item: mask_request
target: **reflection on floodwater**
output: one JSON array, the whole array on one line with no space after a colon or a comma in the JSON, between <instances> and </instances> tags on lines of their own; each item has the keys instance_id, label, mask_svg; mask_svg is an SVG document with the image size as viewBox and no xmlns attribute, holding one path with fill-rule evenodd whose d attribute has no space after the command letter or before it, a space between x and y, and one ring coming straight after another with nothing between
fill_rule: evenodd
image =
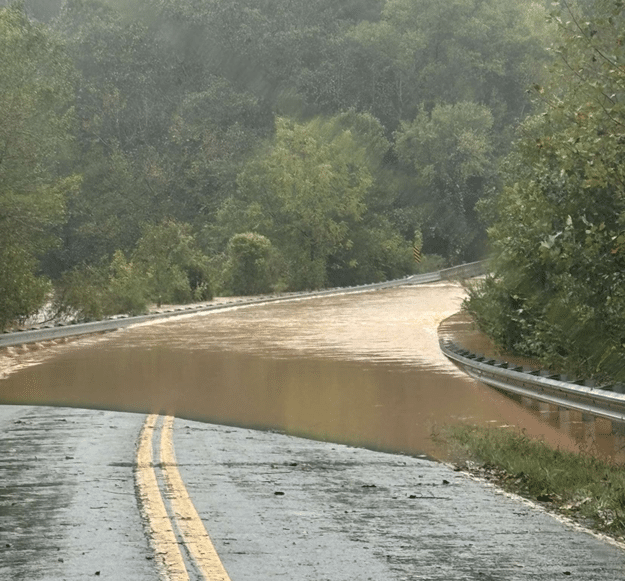
<instances>
[{"instance_id":1,"label":"reflection on floodwater","mask_svg":"<svg viewBox=\"0 0 625 582\"><path fill-rule=\"evenodd\" d=\"M140 412L164 412L190 419L246 427L277 430L300 436L414 455L423 454L440 457L442 453L430 436L442 425L459 422L515 426L564 449L576 450L580 441L587 443L590 429L594 443L604 453L612 455L620 440L598 422L512 399L467 377L443 356L438 345L437 329L440 322L459 310L465 291L457 284L441 283L350 295L340 295L244 308L240 307L142 325L106 335L86 338L36 351L6 350L1 360L0 403L58 405Z\"/></svg>"}]
</instances>

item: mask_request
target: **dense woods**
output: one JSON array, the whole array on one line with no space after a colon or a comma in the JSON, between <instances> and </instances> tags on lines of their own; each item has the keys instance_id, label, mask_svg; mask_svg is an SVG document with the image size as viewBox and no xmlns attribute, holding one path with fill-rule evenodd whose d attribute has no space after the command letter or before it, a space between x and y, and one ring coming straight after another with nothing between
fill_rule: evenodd
<instances>
[{"instance_id":1,"label":"dense woods","mask_svg":"<svg viewBox=\"0 0 625 582\"><path fill-rule=\"evenodd\" d=\"M625 343L623 275L625 245L623 195L623 4L614 0L588 0L577 5L521 0L31 0L0 6L0 323L5 327L52 301L55 308L87 319L117 312L139 313L150 303L204 300L216 293L244 294L371 282L485 257L491 248L495 257L493 277L472 290L468 308L500 345L562 365L575 360L585 371L614 373ZM423 246L424 262L417 266L411 258L414 241ZM600 355L592 346L602 337Z\"/></svg>"},{"instance_id":2,"label":"dense woods","mask_svg":"<svg viewBox=\"0 0 625 582\"><path fill-rule=\"evenodd\" d=\"M246 293L364 283L402 276L427 268L484 257L486 237L474 205L497 185L497 161L510 147L512 131L531 107L524 90L548 59L549 28L541 5L513 0L220 0L28 0L0 8L0 238L0 322L3 326L32 313L53 296L56 309L92 318L118 311L142 312L148 303L208 298L213 293ZM416 266L410 256L414 241L423 241L424 265Z\"/></svg>"}]
</instances>

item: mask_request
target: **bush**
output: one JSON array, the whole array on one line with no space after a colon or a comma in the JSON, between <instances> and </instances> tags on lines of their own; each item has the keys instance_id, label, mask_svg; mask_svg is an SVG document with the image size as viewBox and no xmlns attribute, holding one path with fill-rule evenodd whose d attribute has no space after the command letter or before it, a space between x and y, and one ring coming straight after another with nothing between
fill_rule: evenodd
<instances>
[{"instance_id":1,"label":"bush","mask_svg":"<svg viewBox=\"0 0 625 582\"><path fill-rule=\"evenodd\" d=\"M412 245L394 229L390 222L379 216L365 224L354 227L350 235L350 244L344 246L329 257L328 266L328 283L330 287L370 283L400 278L413 272L415 263L412 254Z\"/></svg>"},{"instance_id":2,"label":"bush","mask_svg":"<svg viewBox=\"0 0 625 582\"><path fill-rule=\"evenodd\" d=\"M185 303L191 301L203 301L212 299L212 288L210 284L208 258L197 249L188 225L168 221L160 225L147 226L129 262L121 250L115 252L110 263L95 267L88 267L67 273L58 285L55 302L57 311L87 320L100 319L104 316L122 313L132 315L144 313L149 302Z\"/></svg>"},{"instance_id":3,"label":"bush","mask_svg":"<svg viewBox=\"0 0 625 582\"><path fill-rule=\"evenodd\" d=\"M77 269L67 272L57 284L55 290L54 307L58 316L65 316L74 317L80 320L98 320L104 316L104 296L106 292L107 282L104 270L91 267Z\"/></svg>"},{"instance_id":4,"label":"bush","mask_svg":"<svg viewBox=\"0 0 625 582\"><path fill-rule=\"evenodd\" d=\"M50 281L35 274L37 261L26 252L15 246L9 246L0 250L0 328L4 328L13 322L27 317L38 310L42 306L47 295L51 289Z\"/></svg>"},{"instance_id":5,"label":"bush","mask_svg":"<svg viewBox=\"0 0 625 582\"><path fill-rule=\"evenodd\" d=\"M226 279L231 292L236 295L250 295L266 293L271 290L270 257L272 249L271 241L264 236L253 232L235 234L228 243L228 258Z\"/></svg>"},{"instance_id":6,"label":"bush","mask_svg":"<svg viewBox=\"0 0 625 582\"><path fill-rule=\"evenodd\" d=\"M146 312L148 292L145 280L136 274L121 251L116 251L110 264L79 269L66 273L56 287L54 306L58 315L64 315L87 321L101 319L106 316L119 314L137 315Z\"/></svg>"},{"instance_id":7,"label":"bush","mask_svg":"<svg viewBox=\"0 0 625 582\"><path fill-rule=\"evenodd\" d=\"M137 274L122 252L118 250L114 254L109 270L109 280L103 302L104 315L110 315L120 313L135 315L143 313L147 310L148 290L146 282L141 276Z\"/></svg>"},{"instance_id":8,"label":"bush","mask_svg":"<svg viewBox=\"0 0 625 582\"><path fill-rule=\"evenodd\" d=\"M482 204L493 220L489 229L495 277L472 291L466 305L479 324L501 347L538 359L547 367L600 381L625 381L625 166L622 162L625 153L623 93L625 50L622 40L623 3L591 3L583 20L565 2L566 12L552 16L562 32L561 42L552 49L564 58L555 61L548 86L533 86L543 106L543 112L524 121L520 129L521 140L503 165L504 187L496 199ZM581 34L580 21L590 32Z\"/></svg>"},{"instance_id":9,"label":"bush","mask_svg":"<svg viewBox=\"0 0 625 582\"><path fill-rule=\"evenodd\" d=\"M415 271L418 274L435 272L445 268L448 266L448 262L443 256L436 254L424 254L420 263L417 264Z\"/></svg>"}]
</instances>

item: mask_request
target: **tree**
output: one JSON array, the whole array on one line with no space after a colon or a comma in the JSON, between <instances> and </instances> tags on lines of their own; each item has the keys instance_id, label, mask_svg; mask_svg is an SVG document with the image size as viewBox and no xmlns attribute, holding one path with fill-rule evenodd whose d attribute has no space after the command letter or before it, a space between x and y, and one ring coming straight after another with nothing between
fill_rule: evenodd
<instances>
[{"instance_id":1,"label":"tree","mask_svg":"<svg viewBox=\"0 0 625 582\"><path fill-rule=\"evenodd\" d=\"M204 91L187 93L174 115L170 129L170 139L173 146L169 148L167 157L169 200L168 210L171 214L200 226L213 219L217 209L231 189L236 177L260 140L273 133L273 116L267 104L262 102L251 93L237 91L230 82L222 78L209 76Z\"/></svg>"},{"instance_id":2,"label":"tree","mask_svg":"<svg viewBox=\"0 0 625 582\"><path fill-rule=\"evenodd\" d=\"M243 233L233 236L228 245L228 288L235 295L250 295L266 293L271 290L270 255L272 250L271 241L264 236L256 233Z\"/></svg>"},{"instance_id":3,"label":"tree","mask_svg":"<svg viewBox=\"0 0 625 582\"><path fill-rule=\"evenodd\" d=\"M30 23L20 3L0 10L0 143L0 295L0 326L5 326L14 319L26 317L40 307L49 286L38 274L40 256L55 243L53 227L61 222L64 214L66 197L78 187L80 178L64 175L63 161L68 155L70 143L69 132L72 122L72 67L64 52L62 44L41 25Z\"/></svg>"},{"instance_id":4,"label":"tree","mask_svg":"<svg viewBox=\"0 0 625 582\"><path fill-rule=\"evenodd\" d=\"M61 9L63 0L24 0L23 4L26 14L39 21L44 22L48 22L58 15ZM0 1L0 6L12 4L11 0Z\"/></svg>"},{"instance_id":5,"label":"tree","mask_svg":"<svg viewBox=\"0 0 625 582\"><path fill-rule=\"evenodd\" d=\"M62 272L86 265L92 265L110 261L116 249L130 254L141 234L141 224L155 219L159 211L159 204L155 200L145 182L145 176L119 148L112 148L107 152L97 146L83 153L77 165L82 177L80 192L68 198L65 224L58 232L62 240L62 246L47 255L47 273L53 278L58 278Z\"/></svg>"},{"instance_id":6,"label":"tree","mask_svg":"<svg viewBox=\"0 0 625 582\"><path fill-rule=\"evenodd\" d=\"M330 122L318 120L300 124L282 118L277 120L275 141L269 153L250 163L239 177L239 187L248 199L260 205L262 213L271 217L273 233L267 235L279 243L282 251L290 260L290 284L297 288L318 288L327 284L327 262L330 255L341 247L350 247L352 243L349 238L350 224L360 220L365 209L364 198L372 183L371 174L367 164L367 153L355 140L350 130L343 129Z\"/></svg>"},{"instance_id":7,"label":"tree","mask_svg":"<svg viewBox=\"0 0 625 582\"><path fill-rule=\"evenodd\" d=\"M80 121L75 133L79 155L74 162L84 176L82 194L69 201L68 220L63 230L64 246L50 260L56 266L52 275L81 265L109 261L117 248L129 254L141 235L141 224L171 217L200 229L215 219L215 212L232 187L243 163L258 140L273 131L273 115L268 105L251 93L240 90L232 82L211 72L212 61L189 40L198 40L197 22L202 20L203 8L187 13L189 2L152 2L148 0L68 0L54 26L66 37L70 53L81 74L77 91L77 115Z\"/></svg>"},{"instance_id":8,"label":"tree","mask_svg":"<svg viewBox=\"0 0 625 582\"><path fill-rule=\"evenodd\" d=\"M351 226L350 233L351 245L339 248L328 258L328 278L330 287L345 286L383 281L402 277L413 272L414 266L412 254L412 246L397 230L389 219L382 215L374 213L366 213L361 221Z\"/></svg>"},{"instance_id":9,"label":"tree","mask_svg":"<svg viewBox=\"0 0 625 582\"><path fill-rule=\"evenodd\" d=\"M121 313L134 315L146 312L150 289L145 279L132 264L128 262L122 251L117 250L114 254L108 269L108 282L103 300L103 313L108 315Z\"/></svg>"},{"instance_id":10,"label":"tree","mask_svg":"<svg viewBox=\"0 0 625 582\"><path fill-rule=\"evenodd\" d=\"M166 194L158 187L155 148L166 140L172 115L178 101L178 84L172 80L172 62L145 22L139 19L130 20L107 4L96 0L68 0L53 25L58 34L64 37L68 53L78 70L75 86L75 113L77 121L72 131L76 146L75 157L70 161L83 178L81 193L68 199L67 220L59 234L63 240L63 247L49 257L50 275L57 279L63 271L110 261L116 248L130 253L140 236L142 223L159 219Z\"/></svg>"},{"instance_id":11,"label":"tree","mask_svg":"<svg viewBox=\"0 0 625 582\"><path fill-rule=\"evenodd\" d=\"M59 17L55 22L55 27L66 39L68 51L81 75L81 83L77 93L76 104L80 125L77 136L82 149L88 151L94 143L108 148L118 147L127 155L133 155L141 150L144 145L158 141L167 134L172 113L182 93L183 84L176 69L178 64L168 50L168 46L143 19L131 20L102 0L67 0Z\"/></svg>"},{"instance_id":12,"label":"tree","mask_svg":"<svg viewBox=\"0 0 625 582\"><path fill-rule=\"evenodd\" d=\"M426 245L429 250L448 257L453 261L460 259L474 259L479 250L479 234L480 230L474 210L476 202L483 196L494 174L494 157L492 132L493 116L487 107L470 102L461 102L454 105L438 105L429 113L422 109L412 123L402 123L396 134L396 149L399 159L413 170L416 175L414 183L416 203L424 205L427 210L423 225Z\"/></svg>"},{"instance_id":13,"label":"tree","mask_svg":"<svg viewBox=\"0 0 625 582\"><path fill-rule=\"evenodd\" d=\"M189 225L170 220L166 220L159 224L147 225L132 256L132 271L145 280L149 298L158 303L184 303L192 301L204 301L212 298L212 291L208 273L207 259L198 248Z\"/></svg>"},{"instance_id":14,"label":"tree","mask_svg":"<svg viewBox=\"0 0 625 582\"><path fill-rule=\"evenodd\" d=\"M623 43L623 4L619 2L596 2L583 20L563 0L561 9L552 16L562 32L561 41L553 47L556 57L550 84L534 86L536 96L543 104L543 113L524 123L518 148L506 165L507 184L489 212L495 219L489 233L495 253L495 277L473 291L468 306L485 329L507 348L542 359L547 364L586 376L625 378L622 360L625 347L625 172L622 162L625 152L625 54Z\"/></svg>"},{"instance_id":15,"label":"tree","mask_svg":"<svg viewBox=\"0 0 625 582\"><path fill-rule=\"evenodd\" d=\"M301 93L328 107L353 107L370 112L382 121L389 131L396 130L400 122L413 119L423 104L428 111L437 103L477 102L488 106L495 114L497 127L501 129L517 120L530 105L524 92L530 77L547 59L545 48L549 37L544 8L530 0L450 0L443 2L436 0L388 0L384 5L380 19L361 22L337 35L325 53L326 59L309 76L310 81L301 87Z\"/></svg>"}]
</instances>

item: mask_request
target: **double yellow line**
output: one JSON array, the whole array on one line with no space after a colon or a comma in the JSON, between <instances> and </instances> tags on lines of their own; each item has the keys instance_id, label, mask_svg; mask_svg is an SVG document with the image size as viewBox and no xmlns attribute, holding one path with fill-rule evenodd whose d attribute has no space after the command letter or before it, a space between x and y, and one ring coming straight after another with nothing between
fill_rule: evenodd
<instances>
[{"instance_id":1,"label":"double yellow line","mask_svg":"<svg viewBox=\"0 0 625 582\"><path fill-rule=\"evenodd\" d=\"M135 478L144 516L150 530L151 540L158 564L164 578L168 580L190 580L180 547L183 543L189 556L205 580L229 580L228 575L191 500L178 470L173 447L173 416L164 417L160 438L159 454L164 486L171 511L166 508L154 467L153 456L153 436L160 415L153 414L147 417L141 431L137 453Z\"/></svg>"}]
</instances>

